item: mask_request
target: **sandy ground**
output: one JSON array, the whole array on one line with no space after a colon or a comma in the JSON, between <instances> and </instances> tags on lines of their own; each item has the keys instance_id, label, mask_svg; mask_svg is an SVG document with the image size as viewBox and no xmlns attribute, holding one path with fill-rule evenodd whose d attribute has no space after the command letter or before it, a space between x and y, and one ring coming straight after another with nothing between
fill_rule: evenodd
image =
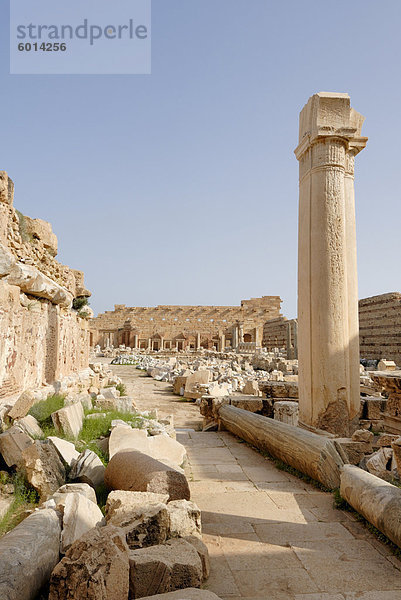
<instances>
[{"instance_id":1,"label":"sandy ground","mask_svg":"<svg viewBox=\"0 0 401 600\"><path fill-rule=\"evenodd\" d=\"M199 408L192 402L183 401L180 397L173 394L171 384L157 381L149 377L142 371L137 370L134 366L127 366L109 365L114 374L122 378L127 389L127 394L134 399L138 409L143 410L157 409L159 416L162 417L173 414L174 418L174 426L177 428L192 428L199 431L202 429L202 418L199 412Z\"/></svg>"}]
</instances>

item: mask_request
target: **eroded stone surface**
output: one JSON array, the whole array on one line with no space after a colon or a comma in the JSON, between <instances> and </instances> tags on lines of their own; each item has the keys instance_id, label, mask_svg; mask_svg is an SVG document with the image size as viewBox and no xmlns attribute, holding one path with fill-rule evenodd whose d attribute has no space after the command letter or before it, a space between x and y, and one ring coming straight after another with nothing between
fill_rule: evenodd
<instances>
[{"instance_id":1,"label":"eroded stone surface","mask_svg":"<svg viewBox=\"0 0 401 600\"><path fill-rule=\"evenodd\" d=\"M48 439L57 451L60 457L64 463L71 467L74 460L77 460L79 456L79 452L75 448L74 443L62 439L55 436L48 436L47 440Z\"/></svg>"},{"instance_id":2,"label":"eroded stone surface","mask_svg":"<svg viewBox=\"0 0 401 600\"><path fill-rule=\"evenodd\" d=\"M210 571L210 561L208 548L199 535L192 535L182 537L189 543L194 546L201 560L203 573L203 580L209 579Z\"/></svg>"},{"instance_id":3,"label":"eroded stone surface","mask_svg":"<svg viewBox=\"0 0 401 600\"><path fill-rule=\"evenodd\" d=\"M35 398L31 391L26 390L22 393L14 405L8 413L8 417L11 419L19 419L25 417L35 402Z\"/></svg>"},{"instance_id":4,"label":"eroded stone surface","mask_svg":"<svg viewBox=\"0 0 401 600\"><path fill-rule=\"evenodd\" d=\"M125 533L128 546L132 549L140 548L163 543L167 540L170 530L170 521L166 504L162 501L167 497L160 494L143 493L117 491L111 492L106 504L106 518L108 522L123 529Z\"/></svg>"},{"instance_id":5,"label":"eroded stone surface","mask_svg":"<svg viewBox=\"0 0 401 600\"><path fill-rule=\"evenodd\" d=\"M76 493L80 494L84 496L89 500L96 504L97 500L96 498L96 494L93 488L89 485L85 483L69 483L62 486L57 490L56 494L61 494Z\"/></svg>"},{"instance_id":6,"label":"eroded stone surface","mask_svg":"<svg viewBox=\"0 0 401 600\"><path fill-rule=\"evenodd\" d=\"M75 438L77 438L82 428L84 416L83 406L79 401L55 412L51 415L55 427L57 431L61 431L68 436Z\"/></svg>"},{"instance_id":7,"label":"eroded stone surface","mask_svg":"<svg viewBox=\"0 0 401 600\"><path fill-rule=\"evenodd\" d=\"M54 569L51 576L49 600L127 600L129 585L129 566L128 549L123 531L111 525L92 529L72 545L66 555Z\"/></svg>"},{"instance_id":8,"label":"eroded stone surface","mask_svg":"<svg viewBox=\"0 0 401 600\"><path fill-rule=\"evenodd\" d=\"M23 451L22 456L23 465L22 467L28 481L37 491L43 500L55 492L65 481L66 474L65 469L54 446L46 440L42 441L36 440L33 444L29 446Z\"/></svg>"},{"instance_id":9,"label":"eroded stone surface","mask_svg":"<svg viewBox=\"0 0 401 600\"><path fill-rule=\"evenodd\" d=\"M117 452L107 465L105 476L105 482L108 487L113 490L142 491L154 492L169 495L170 500L181 499L190 499L190 494L187 480L184 474L175 469L140 452L132 450Z\"/></svg>"},{"instance_id":10,"label":"eroded stone surface","mask_svg":"<svg viewBox=\"0 0 401 600\"><path fill-rule=\"evenodd\" d=\"M50 509L43 509L32 514L23 521L14 529L0 540L0 599L5 600L22 600L34 598L42 587L46 583L59 559L61 526L59 518L56 512Z\"/></svg>"},{"instance_id":11,"label":"eroded stone surface","mask_svg":"<svg viewBox=\"0 0 401 600\"><path fill-rule=\"evenodd\" d=\"M63 513L63 525L61 537L61 552L65 554L69 547L84 534L91 529L102 522L103 518L103 514L96 504L80 493L70 492L72 493L56 494L56 509Z\"/></svg>"},{"instance_id":12,"label":"eroded stone surface","mask_svg":"<svg viewBox=\"0 0 401 600\"><path fill-rule=\"evenodd\" d=\"M24 432L20 430L17 426L14 426L9 429L0 435L0 453L8 467L18 466L21 465L23 451L30 447L33 443L32 439Z\"/></svg>"},{"instance_id":13,"label":"eroded stone surface","mask_svg":"<svg viewBox=\"0 0 401 600\"><path fill-rule=\"evenodd\" d=\"M202 564L198 554L193 545L181 539L173 539L164 544L138 550L130 551L129 555L130 567L130 596L135 599L148 595L162 593L188 587L200 587L203 575Z\"/></svg>"},{"instance_id":14,"label":"eroded stone surface","mask_svg":"<svg viewBox=\"0 0 401 600\"><path fill-rule=\"evenodd\" d=\"M167 593L144 597L142 600L219 600L219 597L212 592L195 588L188 588L181 590Z\"/></svg>"},{"instance_id":15,"label":"eroded stone surface","mask_svg":"<svg viewBox=\"0 0 401 600\"><path fill-rule=\"evenodd\" d=\"M91 450L88 449L79 455L77 459L73 460L71 464L71 470L69 474L69 479L88 484L95 488L104 482L105 468L99 457Z\"/></svg>"},{"instance_id":16,"label":"eroded stone surface","mask_svg":"<svg viewBox=\"0 0 401 600\"><path fill-rule=\"evenodd\" d=\"M15 421L15 425L21 429L21 430L32 438L39 438L44 436L43 432L39 425L38 421L31 415L28 415L24 417Z\"/></svg>"},{"instance_id":17,"label":"eroded stone surface","mask_svg":"<svg viewBox=\"0 0 401 600\"><path fill-rule=\"evenodd\" d=\"M170 535L173 537L184 537L192 535L201 535L201 513L197 505L193 502L185 500L176 500L168 503L167 508L170 521Z\"/></svg>"},{"instance_id":18,"label":"eroded stone surface","mask_svg":"<svg viewBox=\"0 0 401 600\"><path fill-rule=\"evenodd\" d=\"M106 504L106 518L110 520L115 518L119 519L130 513L140 507L142 507L152 503L167 503L169 498L168 494L160 494L148 492L141 492L116 490L109 493Z\"/></svg>"}]
</instances>

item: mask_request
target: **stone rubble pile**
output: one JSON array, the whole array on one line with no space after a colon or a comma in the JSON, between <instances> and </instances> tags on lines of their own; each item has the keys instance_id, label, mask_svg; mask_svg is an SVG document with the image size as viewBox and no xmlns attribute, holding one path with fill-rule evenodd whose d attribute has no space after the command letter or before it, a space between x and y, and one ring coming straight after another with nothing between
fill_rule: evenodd
<instances>
[{"instance_id":1,"label":"stone rubble pile","mask_svg":"<svg viewBox=\"0 0 401 600\"><path fill-rule=\"evenodd\" d=\"M238 392L259 394L258 382L271 380L280 381L296 379L298 366L296 360L288 360L278 353L263 353L255 355L252 359L233 353L205 352L189 355L182 355L166 358L157 358L152 355L137 354L127 355L120 355L113 359L112 364L127 365L134 365L155 379L173 384L174 392L189 399L198 399L205 393L216 397Z\"/></svg>"},{"instance_id":2,"label":"stone rubble pile","mask_svg":"<svg viewBox=\"0 0 401 600\"><path fill-rule=\"evenodd\" d=\"M246 409L295 426L298 424L298 360L288 360L282 351L277 349L273 352L261 351L250 356L244 356L231 352L202 351L195 353L181 353L175 356L157 357L153 354L130 354L128 347L112 361L116 364L133 365L158 381L168 382L172 384L174 393L188 400L195 400L201 407L205 428L215 428L217 416L211 405L215 402L220 405L220 401L237 406L239 402L243 403ZM361 426L380 429L379 416L373 412L376 395L380 396L370 375L361 364L360 377L361 393L364 397L361 406ZM252 402L247 397L262 398L262 403ZM382 397L379 402L385 401Z\"/></svg>"},{"instance_id":3,"label":"stone rubble pile","mask_svg":"<svg viewBox=\"0 0 401 600\"><path fill-rule=\"evenodd\" d=\"M126 407L126 420L112 419L108 436L91 442L101 447L107 466L91 448L80 452L76 449L85 420L107 417L108 411L118 409L121 398L115 386L119 382L105 367L94 364L93 374L102 375L96 391L78 389L75 398L70 388L63 407L51 414L52 422L62 437L54 435L45 438L40 425L32 415L21 415L30 408L30 402L17 403L16 420L7 415L3 424L5 429L0 435L0 454L10 473L17 469L40 496L40 505L0 541L0 597L9 600L32 600L45 584L49 585L49 600L67 600L71 599L128 600L156 594L163 594L184 588L199 588L210 572L208 552L201 539L201 516L199 508L191 501L188 482L182 468L186 460L185 448L176 441L172 418L159 422L154 414L135 411L133 400ZM97 502L108 491L104 517ZM92 410L92 405L105 412L93 412L85 416L85 410ZM107 406L98 400L100 395L108 402Z\"/></svg>"},{"instance_id":4,"label":"stone rubble pile","mask_svg":"<svg viewBox=\"0 0 401 600\"><path fill-rule=\"evenodd\" d=\"M100 363L91 363L89 367L75 374L64 377L60 380L57 380L50 385L46 385L36 389L29 389L17 396L8 398L8 403L0 406L0 430L5 429L10 422L25 418L32 406L37 403L46 399L50 396L57 394L65 396L65 405L72 404L79 400L84 406L84 408L92 408L92 403L96 403L97 398L105 387L121 384L121 379L114 376L108 364Z\"/></svg>"}]
</instances>

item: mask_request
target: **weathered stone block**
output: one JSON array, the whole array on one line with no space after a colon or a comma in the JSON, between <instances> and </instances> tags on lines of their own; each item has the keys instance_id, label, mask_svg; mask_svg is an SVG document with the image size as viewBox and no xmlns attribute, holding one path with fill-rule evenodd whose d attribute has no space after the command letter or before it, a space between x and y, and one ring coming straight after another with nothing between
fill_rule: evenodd
<instances>
[{"instance_id":1,"label":"weathered stone block","mask_svg":"<svg viewBox=\"0 0 401 600\"><path fill-rule=\"evenodd\" d=\"M149 437L146 430L133 429L125 426L120 426L112 429L109 441L109 455L111 459L117 452L125 450L136 450L148 455L164 463L166 459L179 467L186 459L186 451L184 446L169 436L161 434Z\"/></svg>"},{"instance_id":2,"label":"weathered stone block","mask_svg":"<svg viewBox=\"0 0 401 600\"><path fill-rule=\"evenodd\" d=\"M259 388L267 397L276 398L291 398L298 399L298 384L294 382L268 381L263 382L259 383Z\"/></svg>"},{"instance_id":3,"label":"weathered stone block","mask_svg":"<svg viewBox=\"0 0 401 600\"><path fill-rule=\"evenodd\" d=\"M212 592L195 588L187 588L180 590L163 594L159 594L155 597L156 596L148 596L141 599L143 600L208 600L219 600L221 599Z\"/></svg>"},{"instance_id":4,"label":"weathered stone block","mask_svg":"<svg viewBox=\"0 0 401 600\"><path fill-rule=\"evenodd\" d=\"M64 494L56 493L55 495L56 509L62 513L63 517L62 519L63 523L61 538L61 553L65 553L72 544L88 531L103 521L103 515L97 504L93 502L80 493L73 492Z\"/></svg>"},{"instance_id":5,"label":"weathered stone block","mask_svg":"<svg viewBox=\"0 0 401 600\"><path fill-rule=\"evenodd\" d=\"M167 461L175 465L180 466L186 461L186 451L184 446L166 434L160 434L149 438L150 455L157 460L163 462Z\"/></svg>"},{"instance_id":6,"label":"weathered stone block","mask_svg":"<svg viewBox=\"0 0 401 600\"><path fill-rule=\"evenodd\" d=\"M111 490L146 491L164 494L168 494L170 500L183 499L190 500L190 493L188 483L184 474L177 470L140 452L133 450L121 451L114 455L107 466L105 474L105 483Z\"/></svg>"},{"instance_id":7,"label":"weathered stone block","mask_svg":"<svg viewBox=\"0 0 401 600\"><path fill-rule=\"evenodd\" d=\"M178 376L174 379L173 386L173 393L177 395L183 395L184 393L187 377L179 376Z\"/></svg>"},{"instance_id":8,"label":"weathered stone block","mask_svg":"<svg viewBox=\"0 0 401 600\"><path fill-rule=\"evenodd\" d=\"M385 479L391 479L391 463L393 454L392 449L388 448L380 448L377 452L373 453L366 461L366 467L368 471L377 477Z\"/></svg>"},{"instance_id":9,"label":"weathered stone block","mask_svg":"<svg viewBox=\"0 0 401 600\"><path fill-rule=\"evenodd\" d=\"M381 398L369 398L371 397L365 399L365 409L364 416L370 420L375 419L381 419L382 417L383 403Z\"/></svg>"},{"instance_id":10,"label":"weathered stone block","mask_svg":"<svg viewBox=\"0 0 401 600\"><path fill-rule=\"evenodd\" d=\"M214 420L218 418L218 411L220 407L224 404L230 404L230 398L229 396L221 398L214 398L208 395L202 395L200 403L200 414L208 420Z\"/></svg>"},{"instance_id":11,"label":"weathered stone block","mask_svg":"<svg viewBox=\"0 0 401 600\"><path fill-rule=\"evenodd\" d=\"M71 308L73 297L65 288L46 276L33 266L21 263L16 263L12 268L10 273L7 277L7 282L11 285L18 286L24 293L28 294L49 300L54 304L58 304L66 308Z\"/></svg>"},{"instance_id":12,"label":"weathered stone block","mask_svg":"<svg viewBox=\"0 0 401 600\"><path fill-rule=\"evenodd\" d=\"M137 493L133 492L125 492L119 491L110 493L114 495L106 507L106 517L107 521L124 530L128 546L133 549L151 546L164 543L167 539L169 535L169 526L170 524L166 504L159 502L149 501L140 503L137 496L133 502L127 495ZM116 498L127 500L123 506L116 507ZM153 495L155 496L164 496L157 494ZM153 494L146 494L150 497Z\"/></svg>"},{"instance_id":13,"label":"weathered stone block","mask_svg":"<svg viewBox=\"0 0 401 600\"><path fill-rule=\"evenodd\" d=\"M80 454L78 458L72 462L70 474L69 475L70 479L80 482L86 483L95 488L102 484L104 480L105 468L99 457L91 450L88 449Z\"/></svg>"},{"instance_id":14,"label":"weathered stone block","mask_svg":"<svg viewBox=\"0 0 401 600\"><path fill-rule=\"evenodd\" d=\"M244 397L238 396L240 397L232 396L230 398L230 403L231 405L241 409L256 413L262 411L263 407L263 402L262 398L257 398L253 396Z\"/></svg>"},{"instance_id":15,"label":"weathered stone block","mask_svg":"<svg viewBox=\"0 0 401 600\"><path fill-rule=\"evenodd\" d=\"M202 385L204 384L208 384L210 380L210 370L201 370L194 373L188 376L186 382L184 392L184 397L191 399L195 399L201 397L202 394L196 390L198 384Z\"/></svg>"},{"instance_id":16,"label":"weathered stone block","mask_svg":"<svg viewBox=\"0 0 401 600\"><path fill-rule=\"evenodd\" d=\"M119 426L113 427L109 438L109 454L110 460L118 452L125 450L137 450L146 454L150 454L149 443L149 439L150 439L146 430L133 429L127 424L122 424Z\"/></svg>"},{"instance_id":17,"label":"weathered stone block","mask_svg":"<svg viewBox=\"0 0 401 600\"><path fill-rule=\"evenodd\" d=\"M77 438L82 428L84 416L83 408L81 403L79 402L67 406L51 414L53 423L57 431L62 431L65 435Z\"/></svg>"},{"instance_id":18,"label":"weathered stone block","mask_svg":"<svg viewBox=\"0 0 401 600\"><path fill-rule=\"evenodd\" d=\"M360 461L364 458L365 454L365 449L366 443L364 442L353 441L352 439L348 438L335 438L335 444L340 446L342 451L343 451L348 459L349 463L355 465L359 465ZM371 447L369 444L371 452Z\"/></svg>"},{"instance_id":19,"label":"weathered stone block","mask_svg":"<svg viewBox=\"0 0 401 600\"><path fill-rule=\"evenodd\" d=\"M393 442L397 440L399 436L393 434L381 433L375 443L375 445L376 445L380 447L391 447Z\"/></svg>"},{"instance_id":20,"label":"weathered stone block","mask_svg":"<svg viewBox=\"0 0 401 600\"><path fill-rule=\"evenodd\" d=\"M296 426L298 425L299 409L298 402L288 401L275 401L274 404L274 419L279 421L291 425Z\"/></svg>"},{"instance_id":21,"label":"weathered stone block","mask_svg":"<svg viewBox=\"0 0 401 600\"><path fill-rule=\"evenodd\" d=\"M55 257L57 254L57 238L53 231L50 223L38 218L34 219L24 215L24 223L25 229L27 234L32 236L41 241L44 246L51 256Z\"/></svg>"},{"instance_id":22,"label":"weathered stone block","mask_svg":"<svg viewBox=\"0 0 401 600\"><path fill-rule=\"evenodd\" d=\"M200 587L203 575L202 563L197 552L193 546L184 540L180 539L169 540L166 544L132 551L129 552L130 570L130 598L136 598L171 591L188 587Z\"/></svg>"},{"instance_id":23,"label":"weathered stone block","mask_svg":"<svg viewBox=\"0 0 401 600\"><path fill-rule=\"evenodd\" d=\"M395 371L397 368L395 361L382 359L383 360L380 360L377 366L377 370L380 371Z\"/></svg>"},{"instance_id":24,"label":"weathered stone block","mask_svg":"<svg viewBox=\"0 0 401 600\"><path fill-rule=\"evenodd\" d=\"M184 537L192 535L201 535L201 511L195 503L185 500L176 500L168 503L167 506L170 522L170 533L171 537Z\"/></svg>"},{"instance_id":25,"label":"weathered stone block","mask_svg":"<svg viewBox=\"0 0 401 600\"><path fill-rule=\"evenodd\" d=\"M54 446L46 440L42 441L36 440L33 444L27 447L22 454L22 467L28 481L37 491L41 498L46 498L55 492L65 481L66 474L65 469Z\"/></svg>"},{"instance_id":26,"label":"weathered stone block","mask_svg":"<svg viewBox=\"0 0 401 600\"><path fill-rule=\"evenodd\" d=\"M366 443L371 445L374 439L374 434L370 431L363 429L358 429L353 433L352 438L353 441L362 442Z\"/></svg>"},{"instance_id":27,"label":"weathered stone block","mask_svg":"<svg viewBox=\"0 0 401 600\"><path fill-rule=\"evenodd\" d=\"M62 461L66 464L71 467L74 460L77 460L80 454L75 448L74 444L62 439L55 436L50 436L47 438L57 451Z\"/></svg>"},{"instance_id":28,"label":"weathered stone block","mask_svg":"<svg viewBox=\"0 0 401 600\"><path fill-rule=\"evenodd\" d=\"M54 569L50 581L49 600L69 600L73 598L77 600L127 600L129 588L129 564L128 549L123 531L111 525L93 528L72 545L63 559Z\"/></svg>"},{"instance_id":29,"label":"weathered stone block","mask_svg":"<svg viewBox=\"0 0 401 600\"><path fill-rule=\"evenodd\" d=\"M203 575L203 580L209 579L210 571L210 562L208 549L206 545L199 536L195 535L191 535L183 538L189 543L192 544L198 553L200 559L201 559Z\"/></svg>"},{"instance_id":30,"label":"weathered stone block","mask_svg":"<svg viewBox=\"0 0 401 600\"><path fill-rule=\"evenodd\" d=\"M22 454L24 450L33 444L33 440L15 425L0 435L0 453L8 467L20 466L22 458Z\"/></svg>"},{"instance_id":31,"label":"weathered stone block","mask_svg":"<svg viewBox=\"0 0 401 600\"><path fill-rule=\"evenodd\" d=\"M253 395L258 396L259 394L259 386L257 381L255 380L248 380L242 390L242 393L246 395Z\"/></svg>"},{"instance_id":32,"label":"weathered stone block","mask_svg":"<svg viewBox=\"0 0 401 600\"><path fill-rule=\"evenodd\" d=\"M93 488L89 485L85 483L69 483L60 487L57 491L53 497L59 494L77 493L82 495L86 498L92 502L97 503L96 493Z\"/></svg>"},{"instance_id":33,"label":"weathered stone block","mask_svg":"<svg viewBox=\"0 0 401 600\"><path fill-rule=\"evenodd\" d=\"M30 409L35 403L35 398L32 392L28 391L24 391L20 396L14 405L9 412L7 416L11 419L16 420L25 417L28 413Z\"/></svg>"},{"instance_id":34,"label":"weathered stone block","mask_svg":"<svg viewBox=\"0 0 401 600\"><path fill-rule=\"evenodd\" d=\"M393 441L391 445L394 454L395 466L400 477L401 475L401 437L398 437L397 439Z\"/></svg>"},{"instance_id":35,"label":"weathered stone block","mask_svg":"<svg viewBox=\"0 0 401 600\"><path fill-rule=\"evenodd\" d=\"M168 495L148 492L141 492L116 490L109 493L106 504L106 516L107 520L124 518L125 516L130 514L138 508L154 503L159 504L161 503L166 504L168 501Z\"/></svg>"},{"instance_id":36,"label":"weathered stone block","mask_svg":"<svg viewBox=\"0 0 401 600\"><path fill-rule=\"evenodd\" d=\"M397 417L401 417L401 393L399 396L394 394L390 395L387 401L387 405L386 408L387 412L390 416Z\"/></svg>"},{"instance_id":37,"label":"weathered stone block","mask_svg":"<svg viewBox=\"0 0 401 600\"><path fill-rule=\"evenodd\" d=\"M28 415L24 417L15 421L15 425L21 429L25 433L32 438L38 438L44 436L43 432L39 425L38 421L31 415Z\"/></svg>"},{"instance_id":38,"label":"weathered stone block","mask_svg":"<svg viewBox=\"0 0 401 600\"><path fill-rule=\"evenodd\" d=\"M100 388L100 393L105 399L109 399L114 400L120 397L120 392L114 387L109 387L105 388Z\"/></svg>"}]
</instances>

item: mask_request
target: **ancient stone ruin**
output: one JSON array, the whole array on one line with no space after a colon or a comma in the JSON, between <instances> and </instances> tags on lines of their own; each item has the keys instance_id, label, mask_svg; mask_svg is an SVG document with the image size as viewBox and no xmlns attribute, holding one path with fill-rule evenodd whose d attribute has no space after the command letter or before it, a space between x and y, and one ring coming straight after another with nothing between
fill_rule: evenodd
<instances>
[{"instance_id":1,"label":"ancient stone ruin","mask_svg":"<svg viewBox=\"0 0 401 600\"><path fill-rule=\"evenodd\" d=\"M0 172L0 600L131 600L136 599L201 600L273 598L279 600L395 600L401 593L399 551L401 544L401 420L400 293L390 293L358 301L357 285L354 180L354 158L367 144L362 132L363 117L352 108L348 94L319 93L312 96L301 112L297 156L300 165L298 287L298 318L283 317L279 295L243 300L240 306L182 306L128 307L121 305L94 318L82 273L56 261L58 242L49 223L22 215L13 207L14 184L5 172Z\"/></svg>"},{"instance_id":2,"label":"ancient stone ruin","mask_svg":"<svg viewBox=\"0 0 401 600\"><path fill-rule=\"evenodd\" d=\"M198 306L159 306L154 308L142 307L127 307L123 305L115 305L115 310L106 312L95 318L91 325L91 332L93 345L99 344L103 347L125 345L134 349L162 350L213 349L224 351L227 347L236 350L240 344L249 344L242 348L254 351L262 346L263 328L266 321L280 317L281 298L277 296L267 296L242 301L240 307Z\"/></svg>"},{"instance_id":3,"label":"ancient stone ruin","mask_svg":"<svg viewBox=\"0 0 401 600\"><path fill-rule=\"evenodd\" d=\"M367 139L360 134L364 118L351 107L349 95L321 93L312 96L300 114L299 144L295 152L300 164L299 239L298 264L298 311L300 378L300 418L303 423L344 435L356 428L359 410L359 342L354 183L354 157L365 147Z\"/></svg>"},{"instance_id":4,"label":"ancient stone ruin","mask_svg":"<svg viewBox=\"0 0 401 600\"><path fill-rule=\"evenodd\" d=\"M83 273L61 264L56 260L57 250L57 239L49 223L22 215L13 207L14 183L3 170L0 174L0 299L1 303L0 322L0 399L10 397L29 389L41 387L45 383L50 384L63 377L78 372L88 366L89 354L89 338L88 319L91 315L91 309L86 313L71 310L74 298L88 298L91 294L84 286Z\"/></svg>"}]
</instances>

